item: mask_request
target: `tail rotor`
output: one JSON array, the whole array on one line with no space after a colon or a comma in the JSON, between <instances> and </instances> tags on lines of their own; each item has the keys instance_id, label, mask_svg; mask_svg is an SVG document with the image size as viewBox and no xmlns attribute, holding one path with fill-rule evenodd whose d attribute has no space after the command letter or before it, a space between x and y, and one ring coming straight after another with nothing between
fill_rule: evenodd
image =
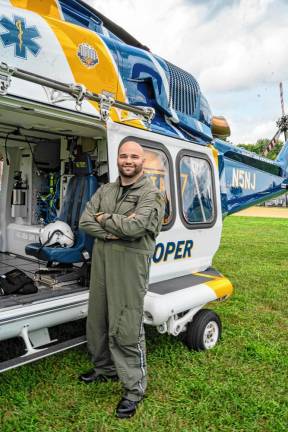
<instances>
[{"instance_id":1,"label":"tail rotor","mask_svg":"<svg viewBox=\"0 0 288 432\"><path fill-rule=\"evenodd\" d=\"M281 81L279 85L280 89L280 95L281 107L282 115L276 123L278 129L277 131L271 140L268 144L264 149L262 153L266 157L270 151L275 147L278 142L281 133L284 133L285 141L286 142L288 138L288 115L285 114L284 104L283 89L283 85Z\"/></svg>"}]
</instances>

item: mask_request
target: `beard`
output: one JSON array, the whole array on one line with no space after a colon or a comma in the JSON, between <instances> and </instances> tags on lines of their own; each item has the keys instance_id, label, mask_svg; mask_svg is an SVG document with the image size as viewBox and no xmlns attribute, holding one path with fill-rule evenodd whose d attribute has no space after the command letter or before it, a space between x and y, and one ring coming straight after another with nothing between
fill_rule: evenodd
<instances>
[{"instance_id":1,"label":"beard","mask_svg":"<svg viewBox=\"0 0 288 432\"><path fill-rule=\"evenodd\" d=\"M122 166L118 165L118 169L121 176L122 176L125 178L131 178L135 177L142 172L143 168L143 164L136 166Z\"/></svg>"}]
</instances>

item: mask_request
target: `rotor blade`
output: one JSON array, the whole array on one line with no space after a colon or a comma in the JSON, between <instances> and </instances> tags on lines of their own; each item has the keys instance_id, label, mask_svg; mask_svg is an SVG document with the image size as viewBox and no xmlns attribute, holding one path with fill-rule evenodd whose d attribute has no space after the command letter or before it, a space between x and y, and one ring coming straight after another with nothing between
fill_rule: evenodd
<instances>
[{"instance_id":1,"label":"rotor blade","mask_svg":"<svg viewBox=\"0 0 288 432\"><path fill-rule=\"evenodd\" d=\"M284 117L285 113L284 106L283 89L283 85L282 82L279 83L280 91L280 98L281 104L282 114Z\"/></svg>"},{"instance_id":2,"label":"rotor blade","mask_svg":"<svg viewBox=\"0 0 288 432\"><path fill-rule=\"evenodd\" d=\"M276 146L278 139L281 133L281 132L280 128L273 137L269 143L264 149L262 153L265 157L266 157L269 152Z\"/></svg>"}]
</instances>

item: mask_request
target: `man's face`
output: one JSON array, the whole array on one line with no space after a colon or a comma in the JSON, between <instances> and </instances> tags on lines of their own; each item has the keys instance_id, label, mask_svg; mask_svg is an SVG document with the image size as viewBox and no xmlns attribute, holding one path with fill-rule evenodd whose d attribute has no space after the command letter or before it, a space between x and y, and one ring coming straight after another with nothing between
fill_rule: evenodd
<instances>
[{"instance_id":1,"label":"man's face","mask_svg":"<svg viewBox=\"0 0 288 432\"><path fill-rule=\"evenodd\" d=\"M124 177L129 178L137 177L143 170L143 165L145 160L144 157L144 152L142 147L138 143L131 141L129 141L124 144L121 147L118 154L117 162L120 175Z\"/></svg>"}]
</instances>

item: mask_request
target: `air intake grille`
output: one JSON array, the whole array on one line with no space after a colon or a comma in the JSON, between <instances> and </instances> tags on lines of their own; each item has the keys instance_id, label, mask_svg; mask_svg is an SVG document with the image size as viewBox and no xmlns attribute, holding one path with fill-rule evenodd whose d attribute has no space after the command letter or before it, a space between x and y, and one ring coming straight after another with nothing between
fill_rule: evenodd
<instances>
[{"instance_id":1,"label":"air intake grille","mask_svg":"<svg viewBox=\"0 0 288 432\"><path fill-rule=\"evenodd\" d=\"M169 107L177 111L187 115L193 115L195 111L196 107L197 101L200 95L200 89L198 84L194 77L190 74L178 67L166 61L168 67L169 73Z\"/></svg>"}]
</instances>

